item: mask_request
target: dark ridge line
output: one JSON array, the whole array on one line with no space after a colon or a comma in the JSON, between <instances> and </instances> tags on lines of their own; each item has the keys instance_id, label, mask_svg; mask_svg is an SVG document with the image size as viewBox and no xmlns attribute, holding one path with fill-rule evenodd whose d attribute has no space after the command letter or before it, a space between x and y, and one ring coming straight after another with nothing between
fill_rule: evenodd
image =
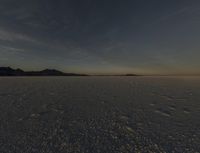
<instances>
[{"instance_id":1,"label":"dark ridge line","mask_svg":"<svg viewBox=\"0 0 200 153\"><path fill-rule=\"evenodd\" d=\"M47 69L40 71L25 71L21 69L17 68L19 69L14 69L10 67L0 67L0 76L141 76L143 75L131 74L127 74L105 75L107 74L103 75L97 75L99 74L95 75L96 74L90 75L86 74L70 73L65 73L61 71L54 69Z\"/></svg>"},{"instance_id":2,"label":"dark ridge line","mask_svg":"<svg viewBox=\"0 0 200 153\"><path fill-rule=\"evenodd\" d=\"M89 76L86 74L82 74L70 73L66 73L53 69L47 69L40 71L24 71L20 69L14 69L10 67L0 67L0 76Z\"/></svg>"},{"instance_id":3,"label":"dark ridge line","mask_svg":"<svg viewBox=\"0 0 200 153\"><path fill-rule=\"evenodd\" d=\"M109 77L116 76L122 77L120 76L129 77L134 77L141 76L150 77L154 77L158 76L159 77L182 76L200 76L200 74L147 74L149 75L133 74L128 73L126 74L90 74L92 75L87 74L71 73L67 73L54 69L45 69L41 71L25 71L21 69L14 69L10 67L0 67L0 76L97 76L101 77L105 76Z\"/></svg>"}]
</instances>

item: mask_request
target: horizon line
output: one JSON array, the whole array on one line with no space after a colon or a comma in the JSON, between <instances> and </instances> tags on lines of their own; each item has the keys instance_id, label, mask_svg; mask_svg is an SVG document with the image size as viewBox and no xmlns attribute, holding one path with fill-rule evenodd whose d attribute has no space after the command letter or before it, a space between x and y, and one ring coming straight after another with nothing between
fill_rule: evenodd
<instances>
[{"instance_id":1,"label":"horizon line","mask_svg":"<svg viewBox=\"0 0 200 153\"><path fill-rule=\"evenodd\" d=\"M61 71L57 69L51 68L46 68L39 70L24 70L20 68L13 68L10 66L0 66L0 68L10 68L14 70L21 70L25 72L40 72L46 70L54 70L67 74L80 74L90 76L200 76L200 74L196 74L192 73L194 74L190 73L192 74L186 73L180 73L174 74L176 73L160 74L156 73L152 74L148 74L142 73L144 74L139 73L141 74L137 73L129 73L131 72L123 73L102 73L104 72L98 73L82 73Z\"/></svg>"}]
</instances>

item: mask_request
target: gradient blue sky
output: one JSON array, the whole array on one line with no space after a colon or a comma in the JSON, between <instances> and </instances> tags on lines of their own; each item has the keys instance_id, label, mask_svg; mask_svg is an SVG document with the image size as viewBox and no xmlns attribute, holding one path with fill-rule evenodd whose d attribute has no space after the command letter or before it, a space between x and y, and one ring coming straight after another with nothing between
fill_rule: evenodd
<instances>
[{"instance_id":1,"label":"gradient blue sky","mask_svg":"<svg viewBox=\"0 0 200 153\"><path fill-rule=\"evenodd\" d=\"M146 74L200 74L200 0L0 0L0 66L10 66L15 68L19 67L25 70L40 70L46 68L53 68L68 72L74 72L98 74L106 73L107 74L133 73Z\"/></svg>"}]
</instances>

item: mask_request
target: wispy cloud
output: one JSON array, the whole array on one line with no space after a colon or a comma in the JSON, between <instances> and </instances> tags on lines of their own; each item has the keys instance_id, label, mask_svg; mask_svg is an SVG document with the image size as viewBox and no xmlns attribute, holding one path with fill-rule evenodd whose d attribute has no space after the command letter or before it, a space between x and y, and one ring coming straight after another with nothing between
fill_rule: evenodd
<instances>
[{"instance_id":1,"label":"wispy cloud","mask_svg":"<svg viewBox=\"0 0 200 153\"><path fill-rule=\"evenodd\" d=\"M20 55L20 56L25 54L25 50L20 48L11 47L11 46L0 45L0 51L1 57L9 55Z\"/></svg>"},{"instance_id":2,"label":"wispy cloud","mask_svg":"<svg viewBox=\"0 0 200 153\"><path fill-rule=\"evenodd\" d=\"M191 7L187 6L189 7L183 7L185 8L178 9L175 11L170 12L160 17L159 19L155 20L147 25L151 25L158 24L160 23L171 19L179 16L184 14L193 12L195 9L196 11L200 9L199 8L195 8Z\"/></svg>"},{"instance_id":3,"label":"wispy cloud","mask_svg":"<svg viewBox=\"0 0 200 153\"><path fill-rule=\"evenodd\" d=\"M26 35L20 33L8 31L9 30L5 30L1 28L0 29L0 40L7 41L14 41L18 40L22 41L35 42L36 42L36 40Z\"/></svg>"}]
</instances>

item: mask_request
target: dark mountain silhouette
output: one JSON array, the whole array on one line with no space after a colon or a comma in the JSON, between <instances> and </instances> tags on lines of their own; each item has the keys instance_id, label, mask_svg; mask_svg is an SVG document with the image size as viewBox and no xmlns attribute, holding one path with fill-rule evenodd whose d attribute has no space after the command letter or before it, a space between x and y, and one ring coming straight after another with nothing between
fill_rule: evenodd
<instances>
[{"instance_id":1,"label":"dark mountain silhouette","mask_svg":"<svg viewBox=\"0 0 200 153\"><path fill-rule=\"evenodd\" d=\"M24 71L20 69L13 69L9 67L0 67L0 76L87 76L86 74L82 74L70 73L66 73L53 69L47 69L40 71Z\"/></svg>"}]
</instances>

